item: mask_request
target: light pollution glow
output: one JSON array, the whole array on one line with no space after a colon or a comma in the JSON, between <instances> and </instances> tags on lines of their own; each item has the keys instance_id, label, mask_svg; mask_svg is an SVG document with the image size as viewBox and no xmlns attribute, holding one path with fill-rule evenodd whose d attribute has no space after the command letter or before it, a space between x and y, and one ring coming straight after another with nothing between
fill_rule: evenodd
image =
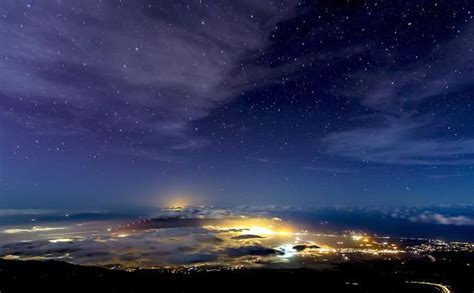
<instances>
[{"instance_id":1,"label":"light pollution glow","mask_svg":"<svg viewBox=\"0 0 474 293\"><path fill-rule=\"evenodd\" d=\"M196 196L193 196L182 193L178 194L174 194L161 196L158 200L155 201L155 205L162 208L177 209L193 206L197 206L202 205L203 201L203 200Z\"/></svg>"},{"instance_id":2,"label":"light pollution glow","mask_svg":"<svg viewBox=\"0 0 474 293\"><path fill-rule=\"evenodd\" d=\"M297 266L302 263L320 263L330 258L340 261L348 259L348 255L365 254L375 256L402 253L396 246L387 243L387 238L380 242L365 235L354 234L328 235L302 230L296 224L286 222L278 218L255 216L232 216L228 218L210 219L196 219L197 226L184 227L180 224L184 219L176 218L160 220L170 222L171 227L153 227L153 221L137 221L126 225L120 230L111 229L110 222L104 223L96 222L73 224L62 227L24 227L2 230L5 235L17 235L21 241L12 244L12 237L7 245L0 246L3 258L28 259L61 259L72 263L127 268L145 267L147 268L192 266L233 266L255 267L266 266ZM200 221L204 223L213 220L212 224L199 225ZM43 234L32 234L31 231L41 231ZM144 224L152 226L137 226L132 223ZM177 213L185 213L187 209L182 209ZM61 234L57 230L68 230Z\"/></svg>"},{"instance_id":3,"label":"light pollution glow","mask_svg":"<svg viewBox=\"0 0 474 293\"><path fill-rule=\"evenodd\" d=\"M250 218L242 217L237 219L224 219L219 226L214 226L210 225L202 227L210 230L225 231L240 230L246 234L258 235L262 235L266 236L271 235L297 235L293 228L288 224L282 223L281 219L275 218L270 219L260 218Z\"/></svg>"}]
</instances>

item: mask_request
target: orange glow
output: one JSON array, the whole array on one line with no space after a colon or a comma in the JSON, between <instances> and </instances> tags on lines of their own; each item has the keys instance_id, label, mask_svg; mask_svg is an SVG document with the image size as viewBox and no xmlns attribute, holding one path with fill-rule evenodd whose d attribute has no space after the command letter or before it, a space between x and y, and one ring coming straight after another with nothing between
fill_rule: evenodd
<instances>
[{"instance_id":1,"label":"orange glow","mask_svg":"<svg viewBox=\"0 0 474 293\"><path fill-rule=\"evenodd\" d=\"M205 226L205 228L212 230L217 230L222 231L229 230L240 230L240 234L249 234L265 236L266 235L287 235L296 234L293 228L289 225L284 223L280 220L260 218L241 218L239 219L228 219L222 220L222 224L218 226Z\"/></svg>"},{"instance_id":2,"label":"orange glow","mask_svg":"<svg viewBox=\"0 0 474 293\"><path fill-rule=\"evenodd\" d=\"M158 205L161 207L179 210L186 207L198 205L198 201L196 197L189 196L179 194L181 195L169 195L159 199Z\"/></svg>"}]
</instances>

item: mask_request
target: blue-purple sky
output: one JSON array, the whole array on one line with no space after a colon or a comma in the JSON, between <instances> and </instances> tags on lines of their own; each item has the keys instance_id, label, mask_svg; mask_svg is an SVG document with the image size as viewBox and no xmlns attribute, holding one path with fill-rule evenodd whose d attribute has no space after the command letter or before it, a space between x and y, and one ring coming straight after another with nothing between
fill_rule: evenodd
<instances>
[{"instance_id":1,"label":"blue-purple sky","mask_svg":"<svg viewBox=\"0 0 474 293\"><path fill-rule=\"evenodd\" d=\"M0 2L0 206L10 208L157 205L165 198L182 197L194 204L235 205L282 204L286 205L447 204L474 203L474 110L472 106L474 89L474 14L471 1L253 1L166 0L152 1L10 1Z\"/></svg>"}]
</instances>

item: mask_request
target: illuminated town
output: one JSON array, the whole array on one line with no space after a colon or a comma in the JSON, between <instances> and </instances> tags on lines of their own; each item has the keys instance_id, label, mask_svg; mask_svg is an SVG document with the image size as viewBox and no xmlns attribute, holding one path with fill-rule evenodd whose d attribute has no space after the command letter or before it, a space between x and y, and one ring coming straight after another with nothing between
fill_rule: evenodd
<instances>
[{"instance_id":1,"label":"illuminated town","mask_svg":"<svg viewBox=\"0 0 474 293\"><path fill-rule=\"evenodd\" d=\"M323 233L300 228L298 224L275 217L265 217L231 213L225 216L203 216L189 217L190 211L215 211L211 208L203 207L174 208L163 209L167 215L154 218L142 218L132 221L125 221L118 224L110 221L70 223L66 226L24 226L7 228L1 231L4 244L1 246L2 258L9 260L60 260L77 264L101 266L109 268L130 270L141 269L171 269L177 272L190 269L202 270L264 268L297 268L301 267L318 268L325 264L329 264L368 260L403 261L410 258L425 258L436 261L433 255L438 252L474 252L474 244L467 242L453 242L431 239L395 237L384 236L349 230L332 233Z\"/></svg>"}]
</instances>

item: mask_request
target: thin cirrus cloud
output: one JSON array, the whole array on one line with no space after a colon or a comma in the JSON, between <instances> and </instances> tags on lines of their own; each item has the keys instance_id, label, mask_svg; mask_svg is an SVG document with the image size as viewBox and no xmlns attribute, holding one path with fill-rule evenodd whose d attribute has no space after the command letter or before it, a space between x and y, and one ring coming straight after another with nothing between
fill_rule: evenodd
<instances>
[{"instance_id":1,"label":"thin cirrus cloud","mask_svg":"<svg viewBox=\"0 0 474 293\"><path fill-rule=\"evenodd\" d=\"M460 136L448 138L439 132L447 127L443 119L437 119L444 114L435 109L429 114L419 114L424 103L443 96L448 98L466 91L472 88L472 64L474 60L472 50L468 44L473 41L474 26L468 25L462 28L462 33L450 40L437 46L429 53L417 61L402 65L397 65L395 69L380 66L366 71L356 72L348 78L350 85L335 94L356 98L363 106L376 112L375 116L380 123L366 123L362 126L328 134L322 140L329 154L367 162L404 165L459 165L472 164L474 160L474 138Z\"/></svg>"},{"instance_id":2,"label":"thin cirrus cloud","mask_svg":"<svg viewBox=\"0 0 474 293\"><path fill-rule=\"evenodd\" d=\"M3 122L36 134L51 135L75 135L100 138L113 138L117 147L125 147L124 152L134 149L136 154L151 157L156 155L152 150L165 150L176 151L204 146L207 142L191 135L190 126L193 121L206 117L216 108L232 100L246 85L242 77L229 81L239 66L242 54L265 47L268 35L278 21L290 15L294 5L291 0L275 6L269 2L240 1L233 3L217 1L193 2L160 1L159 5L150 6L141 1L132 4L111 1L71 3L49 1L39 5L11 1L0 4L3 12L0 29L1 48L0 81L3 85L0 91Z\"/></svg>"},{"instance_id":3,"label":"thin cirrus cloud","mask_svg":"<svg viewBox=\"0 0 474 293\"><path fill-rule=\"evenodd\" d=\"M393 122L388 126L359 128L343 132L335 133L329 135L324 139L328 146L327 151L331 153L345 156L353 159L372 162L392 164L415 165L450 165L469 164L474 162L474 160L463 158L462 155L474 155L474 139L455 140L451 140L436 138L420 140L413 137L413 133L424 126L419 124L412 125L402 120Z\"/></svg>"}]
</instances>

